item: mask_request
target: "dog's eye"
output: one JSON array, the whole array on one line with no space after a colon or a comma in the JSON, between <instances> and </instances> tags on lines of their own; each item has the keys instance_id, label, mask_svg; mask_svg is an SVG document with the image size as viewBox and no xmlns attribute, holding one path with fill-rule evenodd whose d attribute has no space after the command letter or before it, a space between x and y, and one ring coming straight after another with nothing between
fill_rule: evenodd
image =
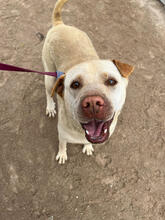
<instances>
[{"instance_id":1,"label":"dog's eye","mask_svg":"<svg viewBox=\"0 0 165 220\"><path fill-rule=\"evenodd\" d=\"M117 82L115 79L111 78L109 78L105 83L105 85L110 86L114 86L118 83Z\"/></svg>"},{"instance_id":2,"label":"dog's eye","mask_svg":"<svg viewBox=\"0 0 165 220\"><path fill-rule=\"evenodd\" d=\"M73 81L70 87L73 89L77 89L80 88L81 85L80 84L78 81L74 81L74 83Z\"/></svg>"}]
</instances>

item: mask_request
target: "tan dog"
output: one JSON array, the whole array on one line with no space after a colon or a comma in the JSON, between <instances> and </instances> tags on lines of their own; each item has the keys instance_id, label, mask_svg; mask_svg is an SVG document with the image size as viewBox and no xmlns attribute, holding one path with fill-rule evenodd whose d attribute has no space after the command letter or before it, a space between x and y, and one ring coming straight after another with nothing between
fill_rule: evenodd
<instances>
[{"instance_id":1,"label":"tan dog","mask_svg":"<svg viewBox=\"0 0 165 220\"><path fill-rule=\"evenodd\" d=\"M57 92L58 110L58 124L59 146L59 151L56 157L60 164L65 162L67 160L66 143L73 143L84 144L83 153L87 153L87 155L92 155L93 149L92 144L104 143L114 131L118 117L125 101L126 93L126 89L128 82L128 76L133 72L133 67L127 64L124 64L118 61L100 60L87 34L72 26L68 26L64 24L61 18L61 10L64 4L68 0L58 0L55 6L53 17L53 26L48 33L44 44L42 57L45 70L46 71L54 72L58 70L67 73L55 82L55 78L50 76L45 76L45 80L47 103L46 114L50 117L54 117L56 113L54 101L50 94L55 92Z\"/></svg>"}]
</instances>

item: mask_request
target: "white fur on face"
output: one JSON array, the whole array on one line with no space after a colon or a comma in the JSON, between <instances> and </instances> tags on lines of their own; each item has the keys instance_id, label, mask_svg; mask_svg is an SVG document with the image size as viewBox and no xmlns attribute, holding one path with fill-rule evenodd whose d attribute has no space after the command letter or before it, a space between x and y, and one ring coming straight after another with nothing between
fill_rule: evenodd
<instances>
[{"instance_id":1,"label":"white fur on face","mask_svg":"<svg viewBox=\"0 0 165 220\"><path fill-rule=\"evenodd\" d=\"M75 114L77 106L79 99L79 97L83 95L84 91L86 94L93 90L97 91L106 96L110 103L113 108L114 112L117 112L121 110L125 101L126 93L126 89L128 82L127 78L122 77L117 68L113 63L112 61L106 60L95 60L97 61L93 61L85 62L75 66L67 72L65 80L65 92L64 90L65 103L68 109L73 117L76 118ZM79 77L81 77L83 84L82 88L74 90L75 89L70 88L71 83ZM105 80L103 76L106 72L107 77L111 77L115 79L118 83L114 86L107 86L104 84Z\"/></svg>"}]
</instances>

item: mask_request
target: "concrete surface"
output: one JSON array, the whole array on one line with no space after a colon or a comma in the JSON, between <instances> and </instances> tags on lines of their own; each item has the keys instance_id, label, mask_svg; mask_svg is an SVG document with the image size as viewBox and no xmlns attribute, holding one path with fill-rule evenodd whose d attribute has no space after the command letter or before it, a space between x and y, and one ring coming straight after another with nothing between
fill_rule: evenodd
<instances>
[{"instance_id":1,"label":"concrete surface","mask_svg":"<svg viewBox=\"0 0 165 220\"><path fill-rule=\"evenodd\" d=\"M127 95L127 99L116 130L108 144L101 146L96 146L94 156L88 157L82 154L82 146L72 145L68 146L68 153L69 159L63 167L54 160L54 152L57 153L58 142L56 125L58 120L48 119L45 115L46 104L43 77L39 75L30 73L18 73L0 72L0 220L102 220L165 220L165 214L165 91L165 9L158 0L120 0L115 1L109 0L70 0L65 7L63 14L65 23L76 26L87 32L94 44L101 58L117 59L135 65L135 71L130 80ZM51 24L51 16L55 0L11 0L0 1L0 61L6 63L34 69L43 70L41 59L41 52L43 44L41 33L45 36Z\"/></svg>"}]
</instances>

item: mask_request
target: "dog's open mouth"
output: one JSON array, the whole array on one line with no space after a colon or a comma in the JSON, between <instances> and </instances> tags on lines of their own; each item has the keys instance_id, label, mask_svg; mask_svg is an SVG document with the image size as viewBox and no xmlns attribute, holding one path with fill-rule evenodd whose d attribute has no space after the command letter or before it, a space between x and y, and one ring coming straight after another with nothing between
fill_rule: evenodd
<instances>
[{"instance_id":1,"label":"dog's open mouth","mask_svg":"<svg viewBox=\"0 0 165 220\"><path fill-rule=\"evenodd\" d=\"M111 119L107 121L106 122L94 119L93 119L89 122L85 124L81 124L83 129L85 130L86 137L88 141L94 144L97 144L105 142L108 139L109 135L109 129L112 122L114 118L114 116L113 115L112 119Z\"/></svg>"}]
</instances>

